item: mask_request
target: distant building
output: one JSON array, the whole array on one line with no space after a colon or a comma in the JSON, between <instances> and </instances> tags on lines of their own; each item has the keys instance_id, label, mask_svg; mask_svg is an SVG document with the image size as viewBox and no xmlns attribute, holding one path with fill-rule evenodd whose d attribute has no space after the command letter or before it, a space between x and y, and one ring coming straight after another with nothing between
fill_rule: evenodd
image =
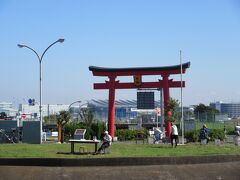
<instances>
[{"instance_id":1,"label":"distant building","mask_svg":"<svg viewBox=\"0 0 240 180\"><path fill-rule=\"evenodd\" d=\"M116 101L115 102L115 120L124 120L136 118L137 114L136 112L131 112L131 108L135 108L137 107L137 103L136 100L118 100ZM94 113L94 117L97 119L105 121L107 121L108 117L108 100L90 100L92 101L88 101L88 105Z\"/></svg>"},{"instance_id":2,"label":"distant building","mask_svg":"<svg viewBox=\"0 0 240 180\"><path fill-rule=\"evenodd\" d=\"M0 113L3 112L5 112L8 118L9 117L15 117L18 111L15 107L14 109L14 105L11 103L4 102L0 102Z\"/></svg>"},{"instance_id":3,"label":"distant building","mask_svg":"<svg viewBox=\"0 0 240 180\"><path fill-rule=\"evenodd\" d=\"M141 110L137 110L137 100L116 100L115 103L115 119L117 123L117 121L121 121L125 122L130 121L136 119L139 113L147 113L152 121L155 117L156 115L156 111L154 110L145 110L147 111ZM108 120L108 100L92 100L88 101L88 107L93 111L95 119L106 121ZM155 101L155 108L159 106L159 102Z\"/></svg>"},{"instance_id":4,"label":"distant building","mask_svg":"<svg viewBox=\"0 0 240 180\"><path fill-rule=\"evenodd\" d=\"M39 118L39 105L37 104L33 105L25 104L20 104L19 107L19 113L22 114L26 114L27 118ZM63 110L68 110L69 106L70 105L59 104L51 105L53 104L48 104L46 105L42 105L42 115L43 117L48 116L54 114L56 114Z\"/></svg>"},{"instance_id":5,"label":"distant building","mask_svg":"<svg viewBox=\"0 0 240 180\"><path fill-rule=\"evenodd\" d=\"M227 114L229 118L240 118L240 103L229 103L217 102L213 102L215 103L210 103L210 107L212 107L220 111L220 113L225 114Z\"/></svg>"}]
</instances>

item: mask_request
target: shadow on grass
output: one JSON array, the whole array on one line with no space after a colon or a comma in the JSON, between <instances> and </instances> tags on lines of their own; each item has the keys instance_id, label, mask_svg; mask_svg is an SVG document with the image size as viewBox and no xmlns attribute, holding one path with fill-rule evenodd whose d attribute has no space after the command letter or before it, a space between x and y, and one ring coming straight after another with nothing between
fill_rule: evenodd
<instances>
[{"instance_id":1,"label":"shadow on grass","mask_svg":"<svg viewBox=\"0 0 240 180\"><path fill-rule=\"evenodd\" d=\"M70 155L95 155L95 153L91 152L73 152L75 153L67 152L57 152L56 154Z\"/></svg>"},{"instance_id":2,"label":"shadow on grass","mask_svg":"<svg viewBox=\"0 0 240 180\"><path fill-rule=\"evenodd\" d=\"M163 145L153 145L146 147L148 148L150 148L153 149L151 148L156 149L172 149L172 148L171 144L165 144Z\"/></svg>"}]
</instances>

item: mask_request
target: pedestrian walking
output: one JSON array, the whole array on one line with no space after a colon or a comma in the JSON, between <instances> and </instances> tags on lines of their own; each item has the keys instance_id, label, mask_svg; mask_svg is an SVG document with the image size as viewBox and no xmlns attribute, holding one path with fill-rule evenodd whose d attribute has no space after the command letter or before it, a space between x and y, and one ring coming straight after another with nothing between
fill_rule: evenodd
<instances>
[{"instance_id":1,"label":"pedestrian walking","mask_svg":"<svg viewBox=\"0 0 240 180\"><path fill-rule=\"evenodd\" d=\"M175 149L177 147L178 139L178 129L176 125L172 123L171 124L172 129L171 138L171 144L173 148L173 139L175 142Z\"/></svg>"}]
</instances>

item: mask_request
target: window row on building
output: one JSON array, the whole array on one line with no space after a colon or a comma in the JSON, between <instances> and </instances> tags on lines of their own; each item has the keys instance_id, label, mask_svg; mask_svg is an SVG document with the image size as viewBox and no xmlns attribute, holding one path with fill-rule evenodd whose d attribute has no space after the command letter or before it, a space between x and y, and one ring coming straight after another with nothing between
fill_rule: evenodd
<instances>
[{"instance_id":1,"label":"window row on building","mask_svg":"<svg viewBox=\"0 0 240 180\"><path fill-rule=\"evenodd\" d=\"M220 113L227 114L229 118L240 118L240 103L230 103L216 102L212 102L214 103L210 103L210 106L220 111Z\"/></svg>"}]
</instances>

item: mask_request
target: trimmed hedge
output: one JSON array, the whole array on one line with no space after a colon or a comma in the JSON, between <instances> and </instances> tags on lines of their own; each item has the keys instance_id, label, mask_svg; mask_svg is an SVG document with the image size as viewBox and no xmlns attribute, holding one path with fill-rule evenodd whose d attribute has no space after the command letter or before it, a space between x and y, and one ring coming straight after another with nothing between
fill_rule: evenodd
<instances>
[{"instance_id":1,"label":"trimmed hedge","mask_svg":"<svg viewBox=\"0 0 240 180\"><path fill-rule=\"evenodd\" d=\"M184 135L187 140L187 142L198 142L199 140L200 130L195 130L193 131L185 132L185 134Z\"/></svg>"},{"instance_id":2,"label":"trimmed hedge","mask_svg":"<svg viewBox=\"0 0 240 180\"><path fill-rule=\"evenodd\" d=\"M140 134L144 134L146 138L149 134L148 131L146 129L136 130L122 129L118 129L120 130L115 130L115 136L119 138L118 139L119 141L134 140L137 135Z\"/></svg>"},{"instance_id":3,"label":"trimmed hedge","mask_svg":"<svg viewBox=\"0 0 240 180\"><path fill-rule=\"evenodd\" d=\"M92 139L94 135L95 137L96 135L97 139L102 139L103 135L103 133L106 129L105 124L104 122L96 122L92 123L90 127L88 127L86 123L82 122L78 123L70 122L65 125L64 132L65 136L65 140L67 140L74 137L75 130L78 129L86 129L85 138L86 139Z\"/></svg>"}]
</instances>

